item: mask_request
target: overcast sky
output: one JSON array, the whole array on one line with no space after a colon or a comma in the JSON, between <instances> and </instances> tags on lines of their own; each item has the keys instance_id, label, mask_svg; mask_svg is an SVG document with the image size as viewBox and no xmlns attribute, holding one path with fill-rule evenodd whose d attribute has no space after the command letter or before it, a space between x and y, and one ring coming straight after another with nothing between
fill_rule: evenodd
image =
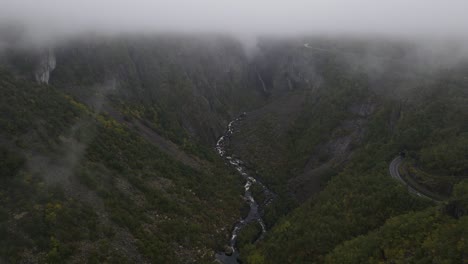
<instances>
[{"instance_id":1,"label":"overcast sky","mask_svg":"<svg viewBox=\"0 0 468 264\"><path fill-rule=\"evenodd\" d=\"M0 24L10 20L21 22L41 33L58 33L94 30L119 31L199 31L253 34L273 34L344 33L352 34L361 33L374 33L386 35L425 35L462 37L468 35L468 0L313 0L106 0L0 0Z\"/></svg>"}]
</instances>

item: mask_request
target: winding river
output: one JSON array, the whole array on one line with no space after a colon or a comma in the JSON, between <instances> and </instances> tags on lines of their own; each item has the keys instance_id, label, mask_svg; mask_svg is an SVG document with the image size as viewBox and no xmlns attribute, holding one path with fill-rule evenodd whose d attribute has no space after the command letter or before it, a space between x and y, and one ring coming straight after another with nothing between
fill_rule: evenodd
<instances>
[{"instance_id":1,"label":"winding river","mask_svg":"<svg viewBox=\"0 0 468 264\"><path fill-rule=\"evenodd\" d=\"M246 217L237 222L234 226L229 244L230 250L233 253L219 252L216 255L216 259L225 264L237 264L238 262L239 253L236 247L237 238L240 231L251 222L258 222L262 229L262 234L255 240L257 241L262 238L266 231L265 225L262 217L265 206L272 202L275 195L264 185L257 179L250 174L244 162L230 154L227 153L227 148L229 145L231 136L234 134L236 127L245 117L247 113L244 113L229 123L226 131L218 140L216 144L216 150L221 157L234 168L238 171L241 176L245 179L244 191L244 199L249 206L250 209ZM259 185L265 198L263 203L259 205L254 198L250 188L255 185Z\"/></svg>"}]
</instances>

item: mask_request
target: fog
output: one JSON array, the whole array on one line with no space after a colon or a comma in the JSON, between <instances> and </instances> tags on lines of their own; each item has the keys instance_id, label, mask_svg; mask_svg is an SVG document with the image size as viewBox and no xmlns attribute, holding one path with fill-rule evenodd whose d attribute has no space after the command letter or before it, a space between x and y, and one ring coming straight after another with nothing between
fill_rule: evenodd
<instances>
[{"instance_id":1,"label":"fog","mask_svg":"<svg viewBox=\"0 0 468 264\"><path fill-rule=\"evenodd\" d=\"M395 0L389 1L367 0L213 0L41 0L0 0L0 25L21 24L33 38L46 40L52 37L64 36L90 31L101 33L140 32L172 32L189 33L206 32L225 33L246 36L253 36L265 34L290 36L291 35L318 34L343 35L378 35L411 38L463 38L468 35L468 17L465 12L468 8L468 1L464 0Z\"/></svg>"}]
</instances>

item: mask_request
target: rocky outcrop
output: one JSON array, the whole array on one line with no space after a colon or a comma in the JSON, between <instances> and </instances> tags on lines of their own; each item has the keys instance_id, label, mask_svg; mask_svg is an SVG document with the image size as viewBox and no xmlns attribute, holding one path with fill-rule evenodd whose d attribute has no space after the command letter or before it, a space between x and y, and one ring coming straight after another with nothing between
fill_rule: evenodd
<instances>
[{"instance_id":1,"label":"rocky outcrop","mask_svg":"<svg viewBox=\"0 0 468 264\"><path fill-rule=\"evenodd\" d=\"M51 72L55 69L56 65L56 58L54 53L52 49L49 49L40 56L40 58L38 66L35 72L35 78L38 83L43 83L48 84Z\"/></svg>"}]
</instances>

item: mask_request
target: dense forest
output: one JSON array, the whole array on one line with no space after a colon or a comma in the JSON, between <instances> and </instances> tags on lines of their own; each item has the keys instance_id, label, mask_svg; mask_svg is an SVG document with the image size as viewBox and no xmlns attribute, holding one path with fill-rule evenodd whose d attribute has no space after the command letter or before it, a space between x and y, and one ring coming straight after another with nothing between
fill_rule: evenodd
<instances>
[{"instance_id":1,"label":"dense forest","mask_svg":"<svg viewBox=\"0 0 468 264\"><path fill-rule=\"evenodd\" d=\"M245 216L245 204L242 198L243 179L218 156L213 147L229 121L243 112L248 112L232 137L229 151L244 161L249 170L275 193L276 199L262 210L267 232L260 241L261 226L251 222L239 235L237 245L242 263L463 263L467 261L467 238L468 114L468 63L462 60L434 63L430 54L420 53L421 46L395 42L348 39L260 39L254 54L247 56L241 43L227 36L128 36L102 37L91 35L70 39L50 48L56 62L46 83L35 77L45 50L11 47L0 50L0 238L0 262L15 263L214 263L214 253L222 251L228 242L234 223ZM405 156L399 171L407 184L434 199L428 199L414 194L389 174L389 163L400 154ZM252 190L257 201L263 200L262 193L255 184Z\"/></svg>"},{"instance_id":2,"label":"dense forest","mask_svg":"<svg viewBox=\"0 0 468 264\"><path fill-rule=\"evenodd\" d=\"M193 168L172 158L144 139L135 131L105 115L97 113L51 86L39 85L26 81L18 80L9 73L1 71L1 84L2 167L1 256L5 261L14 263L25 261L45 263L82 262L98 263L107 262L133 263L145 260L152 262L171 262L210 261L212 249L221 248L228 232L228 225L236 219L242 201L238 197L240 181L214 154L210 160L200 160L199 167Z\"/></svg>"},{"instance_id":3,"label":"dense forest","mask_svg":"<svg viewBox=\"0 0 468 264\"><path fill-rule=\"evenodd\" d=\"M430 77L419 68L406 67L398 70L393 68L394 62L386 58L382 66L387 71L379 80L356 57L363 54L354 50L355 42L340 48L340 53L325 54L309 52L292 47L287 43L272 47L274 54L285 56L274 60L285 63L270 75L276 78L280 73L290 77L299 67L314 70L295 79L296 87L286 95L274 99L272 103L253 113L252 122L245 125L240 133L236 150L245 159L256 165L259 176L286 198L266 211L267 220L274 226L266 238L255 245L244 246L248 263L371 263L386 261L427 263L436 258L439 262L460 263L466 260L466 248L463 241L468 229L462 195L468 173L466 140L468 113L468 68L466 63L457 64L455 68L439 68L431 71ZM406 152L405 167L410 170L408 182L443 202L437 203L411 194L389 176L389 162L401 152ZM426 220L424 227L413 229L405 225L417 225ZM394 88L390 90L385 82L388 78L393 80ZM382 49L379 56L392 56L392 52ZM307 57L308 66L301 65L303 59L294 56ZM445 241L447 235L448 245L436 241ZM378 237L379 241L371 240Z\"/></svg>"}]
</instances>

